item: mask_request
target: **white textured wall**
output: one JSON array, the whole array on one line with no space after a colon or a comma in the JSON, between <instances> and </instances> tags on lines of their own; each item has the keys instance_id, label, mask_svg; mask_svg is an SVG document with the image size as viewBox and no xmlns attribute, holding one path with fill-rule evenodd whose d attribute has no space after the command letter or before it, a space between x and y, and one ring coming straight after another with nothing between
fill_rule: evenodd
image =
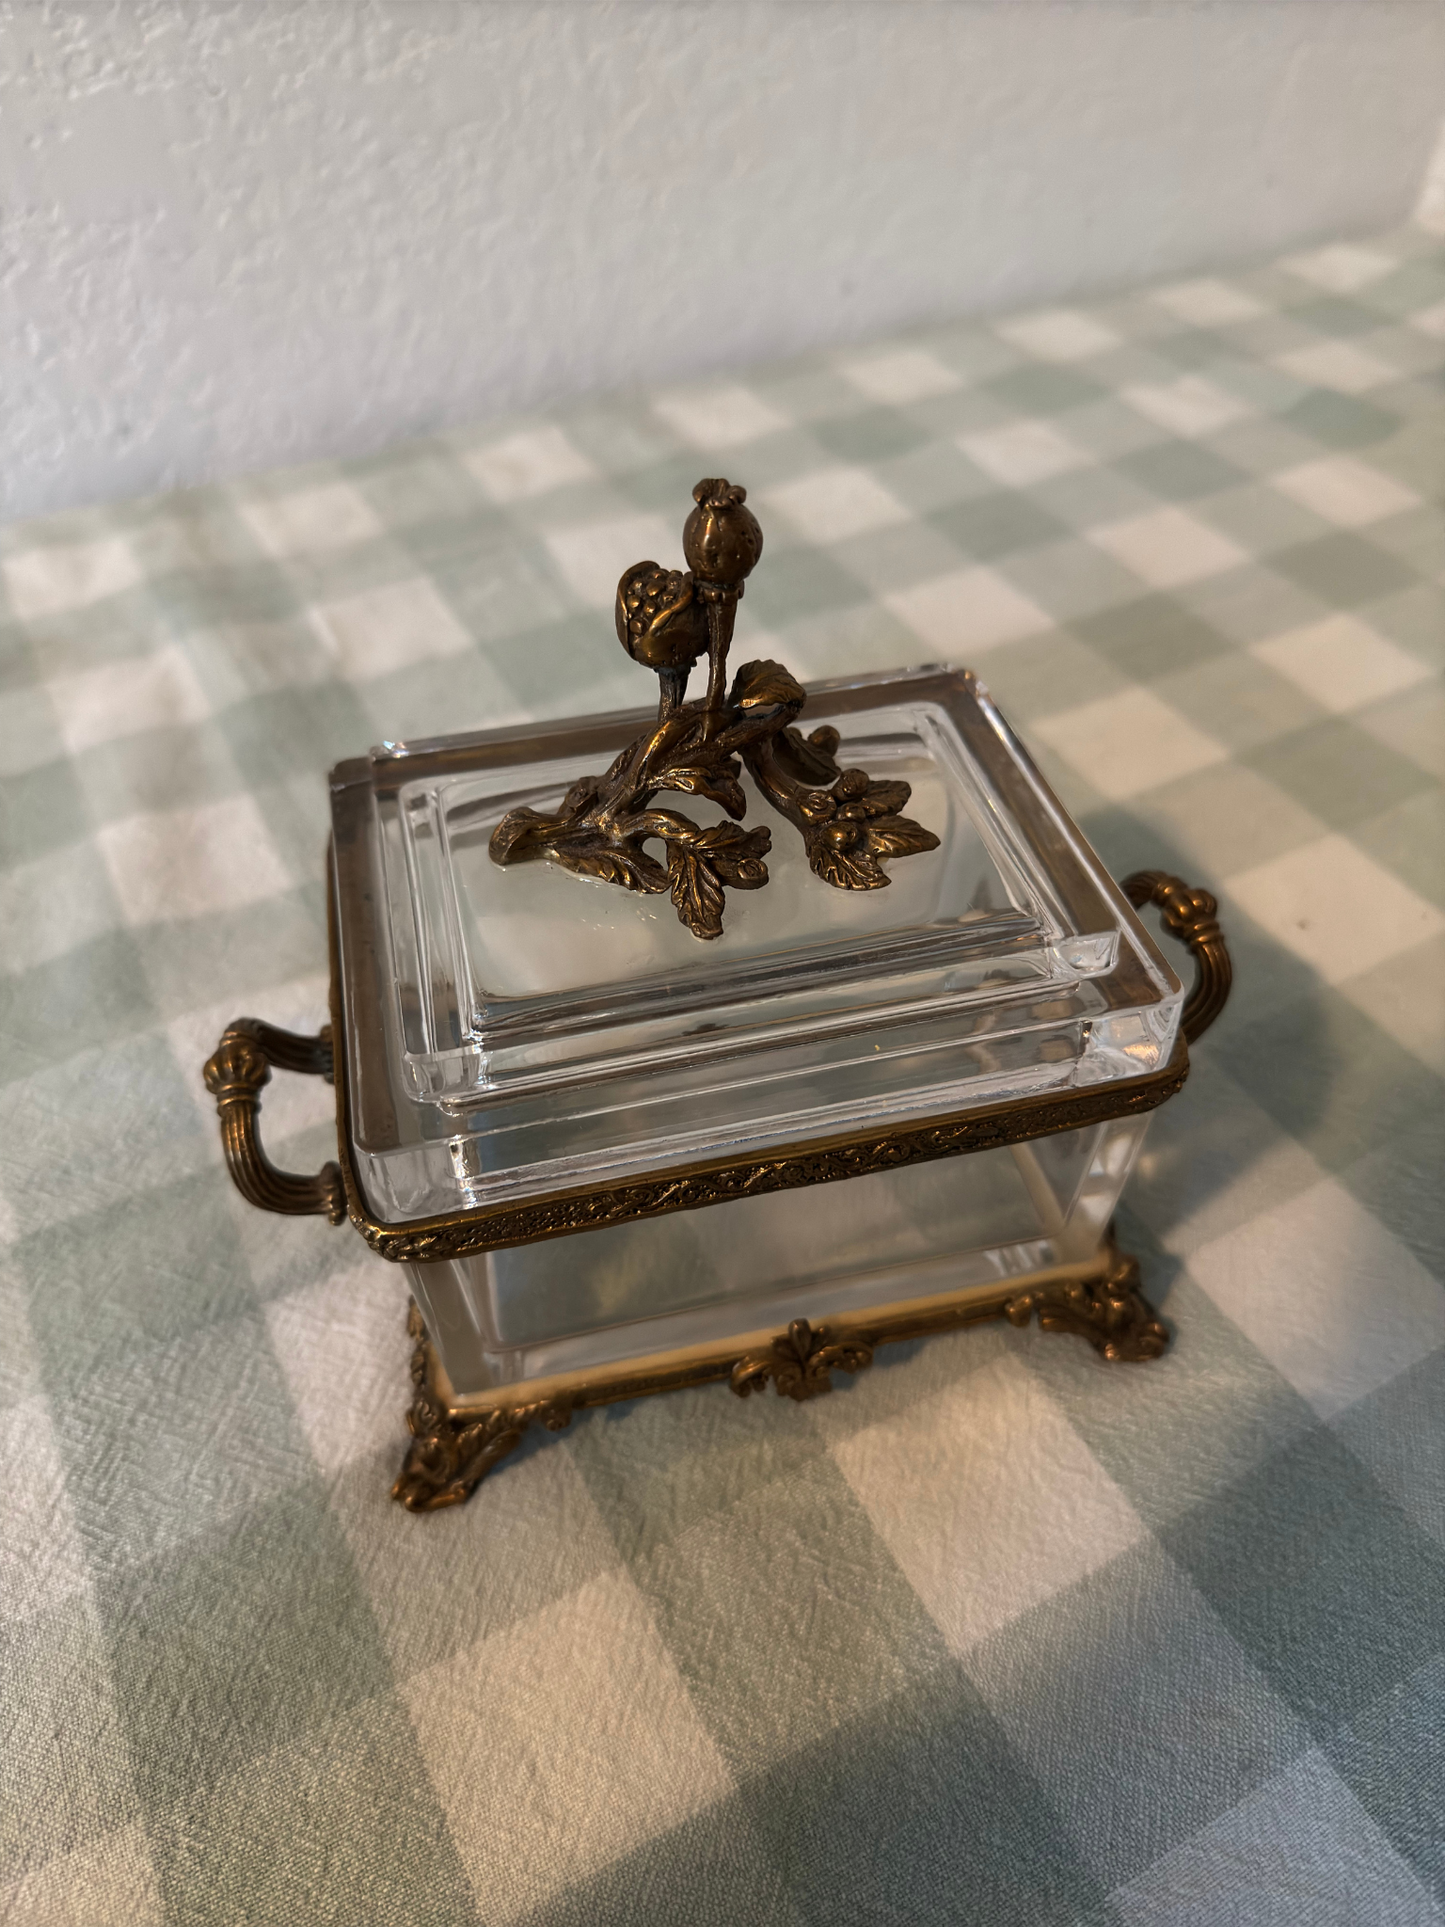
<instances>
[{"instance_id":1,"label":"white textured wall","mask_svg":"<svg viewBox=\"0 0 1445 1927\"><path fill-rule=\"evenodd\" d=\"M860 337L922 316L997 308L1234 259L1405 217L1424 171L1445 90L1445 8L1436 0L1260 0L920 6L897 0L696 0L696 4L408 0L120 0L113 5L0 0L0 517L380 445L398 436L611 384L689 374L745 358Z\"/></svg>"}]
</instances>

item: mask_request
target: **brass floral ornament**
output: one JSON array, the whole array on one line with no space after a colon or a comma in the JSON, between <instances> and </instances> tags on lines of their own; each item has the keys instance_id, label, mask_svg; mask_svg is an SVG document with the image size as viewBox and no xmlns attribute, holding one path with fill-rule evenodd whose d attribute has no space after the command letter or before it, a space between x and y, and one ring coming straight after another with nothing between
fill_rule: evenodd
<instances>
[{"instance_id":1,"label":"brass floral ornament","mask_svg":"<svg viewBox=\"0 0 1445 1927\"><path fill-rule=\"evenodd\" d=\"M777 1394L799 1402L832 1392L831 1372L838 1370L853 1374L866 1369L873 1363L873 1343L861 1334L842 1335L825 1324L814 1328L805 1317L792 1321L786 1332L772 1341L766 1350L743 1356L733 1368L729 1378L732 1391L741 1398L762 1390L771 1379Z\"/></svg>"},{"instance_id":2,"label":"brass floral ornament","mask_svg":"<svg viewBox=\"0 0 1445 1927\"><path fill-rule=\"evenodd\" d=\"M882 782L836 761L839 733L826 725L805 736L793 726L805 703L805 691L782 664L765 660L742 664L728 687L727 658L743 584L761 557L764 537L741 488L719 478L699 482L682 537L687 574L644 560L625 571L617 588L616 633L630 657L658 673L661 685L658 718L599 776L580 776L551 815L524 807L509 811L491 836L490 854L500 866L540 858L645 895L669 890L681 921L700 939L720 937L726 889L758 889L768 882L769 827L742 828L748 801L740 781L743 765L766 800L799 831L814 874L840 889L875 889L889 884L884 860L937 849L939 837L901 813L911 793L905 782ZM654 808L655 797L666 790L704 797L733 819L705 827L675 810ZM701 700L685 699L691 667L706 652L709 666L707 692ZM662 843L665 863L647 851L647 843Z\"/></svg>"}]
</instances>

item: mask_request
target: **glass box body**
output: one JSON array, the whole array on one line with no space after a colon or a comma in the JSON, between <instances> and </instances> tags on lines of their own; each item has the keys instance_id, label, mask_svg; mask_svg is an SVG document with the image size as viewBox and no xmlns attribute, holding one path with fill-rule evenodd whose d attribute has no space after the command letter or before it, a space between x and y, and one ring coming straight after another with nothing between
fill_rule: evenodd
<instances>
[{"instance_id":1,"label":"glass box body","mask_svg":"<svg viewBox=\"0 0 1445 1927\"><path fill-rule=\"evenodd\" d=\"M348 1146L355 1182L378 1229L467 1225L465 1238L425 1236L413 1286L453 1389L468 1396L841 1310L978 1288L1091 1258L1143 1134L1138 1091L1172 1062L1184 996L1179 983L976 679L962 671L924 670L812 686L806 723L835 725L846 760L913 786L909 812L940 836L940 849L892 863L887 889L838 891L811 873L793 831L752 792L747 819L774 827L767 888L728 895L723 938L703 944L677 922L671 904L533 863L503 870L487 854L492 828L514 806L551 807L579 773L603 768L646 718L634 713L385 747L332 773L334 898ZM825 1183L810 1181L834 1146L918 1143L920 1132L1027 1106L1054 1107L1035 1139L921 1163ZM1088 1124L1061 1130L1061 1101L1089 1093ZM729 1201L655 1215L712 1194ZM689 796L696 820L722 813Z\"/></svg>"},{"instance_id":2,"label":"glass box body","mask_svg":"<svg viewBox=\"0 0 1445 1927\"><path fill-rule=\"evenodd\" d=\"M741 1349L804 1316L814 1323L967 1292L985 1301L1007 1285L1094 1259L1147 1127L1148 1117L1120 1119L1002 1147L802 1189L789 1189L533 1244L408 1268L412 1289L457 1398L464 1401L545 1380L598 1374L686 1348Z\"/></svg>"}]
</instances>

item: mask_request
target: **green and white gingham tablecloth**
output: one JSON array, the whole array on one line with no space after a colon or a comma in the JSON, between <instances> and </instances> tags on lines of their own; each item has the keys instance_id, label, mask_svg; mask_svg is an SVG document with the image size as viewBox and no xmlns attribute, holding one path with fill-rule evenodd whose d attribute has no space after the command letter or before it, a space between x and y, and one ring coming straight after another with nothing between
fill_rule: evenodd
<instances>
[{"instance_id":1,"label":"green and white gingham tablecloth","mask_svg":"<svg viewBox=\"0 0 1445 1927\"><path fill-rule=\"evenodd\" d=\"M1331 246L1263 269L769 366L690 390L610 398L338 464L36 521L0 534L0 1225L0 1636L0 1922L25 1924L810 1923L1311 1927L1445 1923L1445 1248L1441 1206L1445 895L1442 873L1445 259L1415 230ZM1156 1125L1120 1226L1177 1337L1160 1364L1109 1368L1080 1342L1000 1327L900 1349L813 1408L707 1390L596 1412L522 1450L461 1511L417 1519L389 1502L407 1394L404 1278L345 1229L260 1215L232 1191L199 1069L226 1021L245 1012L304 1029L324 1021L325 771L376 740L643 702L651 685L617 649L608 608L619 569L644 553L675 564L691 484L713 472L744 482L768 533L738 642L811 676L945 659L979 669L1115 873L1164 866L1217 890L1238 969L1234 1000ZM263 1133L278 1162L305 1170L328 1155L330 1089L283 1076L268 1089Z\"/></svg>"}]
</instances>

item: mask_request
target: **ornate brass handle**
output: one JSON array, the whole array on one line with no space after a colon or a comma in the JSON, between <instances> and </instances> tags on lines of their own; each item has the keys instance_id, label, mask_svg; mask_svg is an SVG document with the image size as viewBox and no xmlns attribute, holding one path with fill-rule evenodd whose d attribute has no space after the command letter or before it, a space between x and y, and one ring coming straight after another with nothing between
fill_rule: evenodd
<instances>
[{"instance_id":1,"label":"ornate brass handle","mask_svg":"<svg viewBox=\"0 0 1445 1927\"><path fill-rule=\"evenodd\" d=\"M347 1217L343 1183L338 1164L329 1162L313 1177L284 1173L270 1163L260 1145L256 1126L260 1090L270 1078L273 1067L332 1078L333 1053L330 1028L324 1026L317 1037L298 1036L253 1018L240 1018L230 1025L202 1071L207 1088L216 1099L227 1166L238 1189L247 1200L262 1209L289 1215L325 1214L334 1225Z\"/></svg>"},{"instance_id":2,"label":"ornate brass handle","mask_svg":"<svg viewBox=\"0 0 1445 1927\"><path fill-rule=\"evenodd\" d=\"M1163 927L1192 950L1196 966L1196 979L1182 1012L1182 1028L1187 1042L1194 1043L1218 1017L1227 1001L1232 981L1232 967L1221 929L1216 919L1217 901L1209 892L1187 885L1181 878L1159 871L1138 871L1124 879L1121 888L1136 909L1150 902L1161 908Z\"/></svg>"}]
</instances>

